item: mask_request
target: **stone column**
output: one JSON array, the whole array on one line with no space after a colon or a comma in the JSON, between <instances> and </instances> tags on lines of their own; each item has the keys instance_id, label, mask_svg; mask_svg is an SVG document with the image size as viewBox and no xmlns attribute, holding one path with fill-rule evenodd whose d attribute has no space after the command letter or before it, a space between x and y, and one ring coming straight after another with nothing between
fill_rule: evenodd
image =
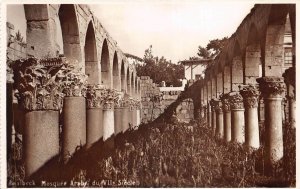
<instances>
[{"instance_id":1,"label":"stone column","mask_svg":"<svg viewBox=\"0 0 300 189\"><path fill-rule=\"evenodd\" d=\"M296 128L296 100L294 95L289 95L291 96L287 96L288 101L289 105L289 121L292 127L295 128Z\"/></svg>"},{"instance_id":2,"label":"stone column","mask_svg":"<svg viewBox=\"0 0 300 189\"><path fill-rule=\"evenodd\" d=\"M288 69L287 69L283 75L284 79L285 84L286 82L287 88L287 98L289 106L289 114L288 112L289 117L289 121L291 125L291 126L295 128L296 124L295 122L296 116L295 112L296 108L296 100L295 95L296 97L295 78L295 68L294 66Z\"/></svg>"},{"instance_id":3,"label":"stone column","mask_svg":"<svg viewBox=\"0 0 300 189\"><path fill-rule=\"evenodd\" d=\"M223 113L221 101L216 101L215 112L216 110L216 134L217 138L222 139L224 138L224 126Z\"/></svg>"},{"instance_id":4,"label":"stone column","mask_svg":"<svg viewBox=\"0 0 300 189\"><path fill-rule=\"evenodd\" d=\"M245 114L245 142L248 147L251 147L255 149L258 149L260 145L259 135L259 131L258 110L258 99L260 94L259 93L258 89L253 85L247 85L249 86L245 86L241 87L240 93L242 96L244 100Z\"/></svg>"},{"instance_id":5,"label":"stone column","mask_svg":"<svg viewBox=\"0 0 300 189\"><path fill-rule=\"evenodd\" d=\"M141 100L137 99L136 104L136 126L139 126L141 123L141 114L140 116L141 108Z\"/></svg>"},{"instance_id":6,"label":"stone column","mask_svg":"<svg viewBox=\"0 0 300 189\"><path fill-rule=\"evenodd\" d=\"M243 99L239 92L232 92L228 94L230 95L230 97L231 115L231 137L232 141L234 141L240 143L244 143L245 141L245 136L244 131L245 133L245 127L244 112Z\"/></svg>"},{"instance_id":7,"label":"stone column","mask_svg":"<svg viewBox=\"0 0 300 189\"><path fill-rule=\"evenodd\" d=\"M115 91L111 89L107 89L106 92L106 94L104 98L103 113L103 140L105 141L110 138L114 136L114 104L116 97L117 99Z\"/></svg>"},{"instance_id":8,"label":"stone column","mask_svg":"<svg viewBox=\"0 0 300 189\"><path fill-rule=\"evenodd\" d=\"M207 119L208 127L211 128L212 126L212 117L211 106L209 102L207 105Z\"/></svg>"},{"instance_id":9,"label":"stone column","mask_svg":"<svg viewBox=\"0 0 300 189\"><path fill-rule=\"evenodd\" d=\"M283 144L282 121L282 106L281 102L285 91L285 85L282 77L272 76L274 77L266 77L258 78L257 81L259 85L260 90L264 98L265 106L265 124L266 140L265 144L266 156L266 161L267 165L273 165L283 157Z\"/></svg>"},{"instance_id":10,"label":"stone column","mask_svg":"<svg viewBox=\"0 0 300 189\"><path fill-rule=\"evenodd\" d=\"M114 104L114 134L116 135L120 133L122 133L123 129L122 126L122 117L123 109L122 105L123 97L124 96L123 92L117 92L117 98Z\"/></svg>"},{"instance_id":11,"label":"stone column","mask_svg":"<svg viewBox=\"0 0 300 189\"><path fill-rule=\"evenodd\" d=\"M100 140L103 135L103 104L102 106L103 98L103 86L97 85L89 85L87 88L86 98L87 102L87 123L86 121L87 129L87 137L86 141L87 145L87 148L89 148L96 142Z\"/></svg>"},{"instance_id":12,"label":"stone column","mask_svg":"<svg viewBox=\"0 0 300 189\"><path fill-rule=\"evenodd\" d=\"M123 133L127 131L129 127L129 108L128 103L126 104L124 104L122 110L122 131Z\"/></svg>"},{"instance_id":13,"label":"stone column","mask_svg":"<svg viewBox=\"0 0 300 189\"><path fill-rule=\"evenodd\" d=\"M214 99L212 99L210 103L211 107L211 128L213 136L217 135L216 134L216 110L215 112L216 103Z\"/></svg>"},{"instance_id":14,"label":"stone column","mask_svg":"<svg viewBox=\"0 0 300 189\"><path fill-rule=\"evenodd\" d=\"M224 119L223 117L224 121L224 137L226 142L230 142L231 140L231 112L230 108L229 97L228 93L226 94L221 95L221 98L220 96L222 103L223 113Z\"/></svg>"},{"instance_id":15,"label":"stone column","mask_svg":"<svg viewBox=\"0 0 300 189\"><path fill-rule=\"evenodd\" d=\"M63 134L63 144L62 148L63 158L64 163L67 163L69 159L73 156L74 153L84 147L86 143L86 101L85 97L86 88L85 83L86 85L87 76L83 74L80 70L75 70L66 74L66 79L63 83L63 91L65 95L63 106L63 130L62 128Z\"/></svg>"},{"instance_id":16,"label":"stone column","mask_svg":"<svg viewBox=\"0 0 300 189\"><path fill-rule=\"evenodd\" d=\"M18 103L24 111L25 116L23 142L24 146L23 150L25 169L25 177L28 178L38 171L41 168L50 160L59 154L59 111L62 106L62 100L63 94L60 87L63 77L59 77L60 68L65 65L64 61L60 58L42 60L38 60L34 58L28 58L27 60L16 60L12 66L14 74L14 89L17 89L16 96L18 100ZM47 65L48 62L51 65Z\"/></svg>"}]
</instances>

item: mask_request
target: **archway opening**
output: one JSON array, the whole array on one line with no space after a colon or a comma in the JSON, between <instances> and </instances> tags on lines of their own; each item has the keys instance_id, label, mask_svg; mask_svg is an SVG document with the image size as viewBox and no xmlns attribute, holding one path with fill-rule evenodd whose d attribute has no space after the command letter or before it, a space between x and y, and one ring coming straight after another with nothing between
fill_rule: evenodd
<instances>
[{"instance_id":1,"label":"archway opening","mask_svg":"<svg viewBox=\"0 0 300 189\"><path fill-rule=\"evenodd\" d=\"M101 78L102 84L108 88L111 88L111 82L109 60L109 52L107 43L106 39L105 39L102 46L101 61Z\"/></svg>"},{"instance_id":2,"label":"archway opening","mask_svg":"<svg viewBox=\"0 0 300 189\"><path fill-rule=\"evenodd\" d=\"M59 9L58 13L61 27L63 44L63 50L64 56L68 59L71 64L79 65L80 67L84 66L82 62L82 56L80 42L78 25L75 8L74 5L70 4L62 4Z\"/></svg>"},{"instance_id":3,"label":"archway opening","mask_svg":"<svg viewBox=\"0 0 300 189\"><path fill-rule=\"evenodd\" d=\"M126 90L126 78L125 67L124 62L122 59L121 66L121 90L125 92Z\"/></svg>"},{"instance_id":4,"label":"archway opening","mask_svg":"<svg viewBox=\"0 0 300 189\"><path fill-rule=\"evenodd\" d=\"M113 88L119 91L121 90L121 83L119 75L118 61L118 57L116 52L114 53L113 66Z\"/></svg>"},{"instance_id":5,"label":"archway opening","mask_svg":"<svg viewBox=\"0 0 300 189\"><path fill-rule=\"evenodd\" d=\"M94 28L93 27L92 22L90 22L87 29L85 45L84 49L85 51L85 74L88 75L88 83L91 84L100 84L100 78L98 65L97 54L96 44Z\"/></svg>"}]
</instances>

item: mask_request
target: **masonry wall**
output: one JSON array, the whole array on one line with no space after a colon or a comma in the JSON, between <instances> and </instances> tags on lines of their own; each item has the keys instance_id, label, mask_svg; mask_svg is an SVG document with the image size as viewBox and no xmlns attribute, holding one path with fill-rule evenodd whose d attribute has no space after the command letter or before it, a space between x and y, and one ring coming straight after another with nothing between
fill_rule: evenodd
<instances>
[{"instance_id":1,"label":"masonry wall","mask_svg":"<svg viewBox=\"0 0 300 189\"><path fill-rule=\"evenodd\" d=\"M15 60L23 58L26 58L27 56L26 50L27 46L26 44L21 42L17 40L16 39L16 32L14 29L14 25L10 23L7 22L6 28L7 30L7 55L8 59Z\"/></svg>"},{"instance_id":2,"label":"masonry wall","mask_svg":"<svg viewBox=\"0 0 300 189\"><path fill-rule=\"evenodd\" d=\"M168 106L177 100L183 89L178 90L174 90L175 87L169 87L168 91L164 86L163 90L165 91L161 91L157 84L153 83L152 79L148 76L141 76L141 95L142 109L142 113L141 117L142 119L142 123L147 123L154 120L163 113ZM180 122L188 122L194 118L194 107L192 99L184 99L177 107L174 113Z\"/></svg>"}]
</instances>

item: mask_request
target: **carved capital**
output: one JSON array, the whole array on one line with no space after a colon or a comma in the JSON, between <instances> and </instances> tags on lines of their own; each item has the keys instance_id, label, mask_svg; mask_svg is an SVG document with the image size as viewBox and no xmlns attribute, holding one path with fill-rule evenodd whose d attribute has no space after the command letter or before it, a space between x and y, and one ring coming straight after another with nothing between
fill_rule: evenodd
<instances>
[{"instance_id":1,"label":"carved capital","mask_svg":"<svg viewBox=\"0 0 300 189\"><path fill-rule=\"evenodd\" d=\"M22 107L24 109L29 111L40 110L57 110L61 109L63 96L62 90L63 88L61 84L64 77L62 73L67 69L67 65L65 59L61 58L53 58L43 59L30 58L26 59L15 60L11 66L13 70L14 88L17 92L15 94L18 100L18 102Z\"/></svg>"},{"instance_id":2,"label":"carved capital","mask_svg":"<svg viewBox=\"0 0 300 189\"><path fill-rule=\"evenodd\" d=\"M103 108L107 110L115 108L114 107L115 102L118 97L118 93L117 95L116 90L112 89L107 89L105 90L104 91L103 107Z\"/></svg>"},{"instance_id":3,"label":"carved capital","mask_svg":"<svg viewBox=\"0 0 300 189\"><path fill-rule=\"evenodd\" d=\"M226 112L230 111L230 105L229 96L230 98L229 93L224 94L220 95L220 98L222 102L222 107L224 112Z\"/></svg>"},{"instance_id":4,"label":"carved capital","mask_svg":"<svg viewBox=\"0 0 300 189\"><path fill-rule=\"evenodd\" d=\"M216 102L215 109L216 113L222 113L223 111L222 106L222 102L218 100L216 100L215 104Z\"/></svg>"},{"instance_id":5,"label":"carved capital","mask_svg":"<svg viewBox=\"0 0 300 189\"><path fill-rule=\"evenodd\" d=\"M243 99L239 92L233 92L229 93L230 97L229 98L230 106L232 110L237 109L244 109L243 100Z\"/></svg>"},{"instance_id":6,"label":"carved capital","mask_svg":"<svg viewBox=\"0 0 300 189\"><path fill-rule=\"evenodd\" d=\"M283 77L278 77L272 76L274 77L266 77L258 78L257 81L259 84L259 88L263 96L266 98L283 97L283 96L285 92L285 84L283 80Z\"/></svg>"},{"instance_id":7,"label":"carved capital","mask_svg":"<svg viewBox=\"0 0 300 189\"><path fill-rule=\"evenodd\" d=\"M80 70L82 69L74 69L74 68L69 70L65 73L65 78L62 83L64 88L63 91L64 95L68 97L77 97L81 96L85 97L86 96L86 92L87 76Z\"/></svg>"},{"instance_id":8,"label":"carved capital","mask_svg":"<svg viewBox=\"0 0 300 189\"><path fill-rule=\"evenodd\" d=\"M99 108L103 107L104 99L105 89L103 85L88 85L87 88L86 92L87 108Z\"/></svg>"},{"instance_id":9,"label":"carved capital","mask_svg":"<svg viewBox=\"0 0 300 189\"><path fill-rule=\"evenodd\" d=\"M258 89L255 85L246 85L242 86L239 86L240 90L240 94L241 94L244 100L244 106L247 108L257 108L258 106L258 101L260 93Z\"/></svg>"}]
</instances>

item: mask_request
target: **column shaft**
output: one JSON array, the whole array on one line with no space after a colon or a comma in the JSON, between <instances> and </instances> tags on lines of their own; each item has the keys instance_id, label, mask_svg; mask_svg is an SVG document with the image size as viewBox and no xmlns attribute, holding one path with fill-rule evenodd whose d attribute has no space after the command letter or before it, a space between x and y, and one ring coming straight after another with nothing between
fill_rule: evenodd
<instances>
[{"instance_id":1,"label":"column shaft","mask_svg":"<svg viewBox=\"0 0 300 189\"><path fill-rule=\"evenodd\" d=\"M64 161L66 162L73 154L78 148L84 146L86 143L86 101L84 97L80 97L75 96L77 97L64 97L63 116L63 151Z\"/></svg>"},{"instance_id":2,"label":"column shaft","mask_svg":"<svg viewBox=\"0 0 300 189\"><path fill-rule=\"evenodd\" d=\"M225 140L226 142L230 142L231 140L231 112L229 111L224 111L223 115L224 117L224 130Z\"/></svg>"},{"instance_id":3,"label":"column shaft","mask_svg":"<svg viewBox=\"0 0 300 189\"><path fill-rule=\"evenodd\" d=\"M59 154L59 112L51 110L44 110L42 111L29 111L25 113L25 118L24 141L24 145L25 167L25 177L27 178L40 169L44 165L52 158Z\"/></svg>"},{"instance_id":4,"label":"column shaft","mask_svg":"<svg viewBox=\"0 0 300 189\"><path fill-rule=\"evenodd\" d=\"M103 129L102 125L103 121L103 112L102 108L89 108L91 109L87 109L87 148L91 147L93 143L97 142L103 135Z\"/></svg>"},{"instance_id":5,"label":"column shaft","mask_svg":"<svg viewBox=\"0 0 300 189\"><path fill-rule=\"evenodd\" d=\"M104 108L103 111L103 140L105 141L110 138L110 137L114 135L114 109L112 108Z\"/></svg>"}]
</instances>

